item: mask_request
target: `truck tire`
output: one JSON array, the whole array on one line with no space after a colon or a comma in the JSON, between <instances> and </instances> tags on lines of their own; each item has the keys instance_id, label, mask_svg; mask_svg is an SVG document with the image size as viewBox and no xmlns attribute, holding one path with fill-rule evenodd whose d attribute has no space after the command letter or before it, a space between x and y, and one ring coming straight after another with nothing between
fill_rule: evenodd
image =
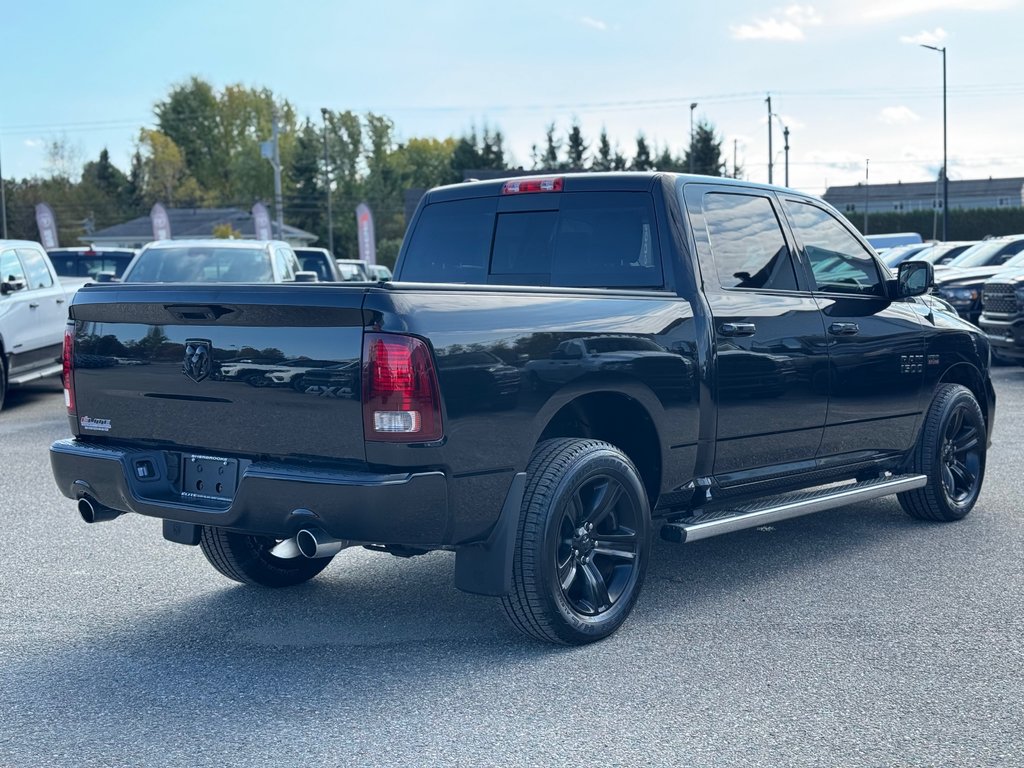
<instances>
[{"instance_id":1,"label":"truck tire","mask_svg":"<svg viewBox=\"0 0 1024 768\"><path fill-rule=\"evenodd\" d=\"M201 532L200 547L206 558L215 569L228 578L242 583L274 588L294 586L312 579L328 565L332 558L311 558L301 557L285 559L271 554L270 550L278 543L278 539L232 532L220 528L205 526Z\"/></svg>"},{"instance_id":2,"label":"truck tire","mask_svg":"<svg viewBox=\"0 0 1024 768\"><path fill-rule=\"evenodd\" d=\"M987 432L982 412L972 392L959 384L939 385L926 416L913 457L911 470L928 477L926 486L897 495L901 506L910 516L918 519L938 521L952 521L964 518L975 505L983 482L986 456Z\"/></svg>"},{"instance_id":3,"label":"truck tire","mask_svg":"<svg viewBox=\"0 0 1024 768\"><path fill-rule=\"evenodd\" d=\"M512 588L502 603L513 625L528 636L544 641L576 646L600 640L612 634L629 615L641 590L651 545L651 527L648 499L638 472L627 456L615 446L596 440L563 438L541 442L535 449L527 469L528 479L521 510L513 562Z\"/></svg>"}]
</instances>

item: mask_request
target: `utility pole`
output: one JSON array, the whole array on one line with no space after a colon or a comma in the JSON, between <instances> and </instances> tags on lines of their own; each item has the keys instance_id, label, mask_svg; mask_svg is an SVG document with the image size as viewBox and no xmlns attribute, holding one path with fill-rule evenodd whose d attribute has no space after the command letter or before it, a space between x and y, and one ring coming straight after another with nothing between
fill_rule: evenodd
<instances>
[{"instance_id":1,"label":"utility pole","mask_svg":"<svg viewBox=\"0 0 1024 768\"><path fill-rule=\"evenodd\" d=\"M773 184L773 163L772 140L772 116L771 99L770 94L768 94L766 100L768 112L768 183Z\"/></svg>"},{"instance_id":2,"label":"utility pole","mask_svg":"<svg viewBox=\"0 0 1024 768\"><path fill-rule=\"evenodd\" d=\"M733 178L738 178L738 173L737 169L738 167L737 163L738 151L738 139L734 139L734 147L733 170Z\"/></svg>"},{"instance_id":3,"label":"utility pole","mask_svg":"<svg viewBox=\"0 0 1024 768\"><path fill-rule=\"evenodd\" d=\"M2 172L2 164L0 164L0 238L5 239L8 237L7 230L6 203L5 198L4 184Z\"/></svg>"},{"instance_id":4,"label":"utility pole","mask_svg":"<svg viewBox=\"0 0 1024 768\"><path fill-rule=\"evenodd\" d=\"M868 235L868 214L869 192L869 159L866 159L865 164L865 204L864 215L863 234Z\"/></svg>"},{"instance_id":5,"label":"utility pole","mask_svg":"<svg viewBox=\"0 0 1024 768\"><path fill-rule=\"evenodd\" d=\"M943 106L943 162L942 171L943 193L943 207L942 240L946 242L948 231L948 177L947 132L947 102L946 57L946 46L940 47L924 44L920 46L942 53Z\"/></svg>"},{"instance_id":6,"label":"utility pole","mask_svg":"<svg viewBox=\"0 0 1024 768\"><path fill-rule=\"evenodd\" d=\"M321 108L321 112L324 125L323 141L324 149L324 170L327 199L328 228L329 242L329 250L333 258L334 252L333 227L332 198L330 172L328 153L328 124L327 120L329 112L328 108Z\"/></svg>"},{"instance_id":7,"label":"utility pole","mask_svg":"<svg viewBox=\"0 0 1024 768\"><path fill-rule=\"evenodd\" d=\"M690 137L689 160L689 173L694 174L694 125L693 121L694 117L694 111L698 104L694 102L690 104Z\"/></svg>"}]
</instances>

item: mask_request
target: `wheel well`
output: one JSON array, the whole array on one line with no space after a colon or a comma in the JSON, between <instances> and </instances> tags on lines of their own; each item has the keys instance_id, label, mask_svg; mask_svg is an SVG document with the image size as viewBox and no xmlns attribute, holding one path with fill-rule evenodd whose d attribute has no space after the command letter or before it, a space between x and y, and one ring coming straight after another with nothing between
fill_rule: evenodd
<instances>
[{"instance_id":1,"label":"wheel well","mask_svg":"<svg viewBox=\"0 0 1024 768\"><path fill-rule=\"evenodd\" d=\"M964 363L953 366L945 371L940 379L940 383L951 383L963 385L971 391L981 408L982 413L986 423L986 428L990 428L988 421L988 414L986 390L980 372L972 366Z\"/></svg>"},{"instance_id":2,"label":"wheel well","mask_svg":"<svg viewBox=\"0 0 1024 768\"><path fill-rule=\"evenodd\" d=\"M640 473L652 510L656 505L661 486L662 460L658 435L649 413L639 402L625 395L613 393L593 393L581 397L564 406L550 421L539 440L561 437L575 437L599 439L615 445L627 455Z\"/></svg>"}]
</instances>

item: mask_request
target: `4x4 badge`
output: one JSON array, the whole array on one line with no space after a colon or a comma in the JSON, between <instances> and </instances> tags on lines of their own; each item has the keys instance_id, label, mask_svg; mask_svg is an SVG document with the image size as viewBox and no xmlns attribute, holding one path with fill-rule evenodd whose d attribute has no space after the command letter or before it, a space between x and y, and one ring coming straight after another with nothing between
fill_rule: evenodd
<instances>
[{"instance_id":1,"label":"4x4 badge","mask_svg":"<svg viewBox=\"0 0 1024 768\"><path fill-rule=\"evenodd\" d=\"M212 366L212 343L208 340L190 339L185 341L185 352L182 371L186 376L196 382L200 382L211 374Z\"/></svg>"}]
</instances>

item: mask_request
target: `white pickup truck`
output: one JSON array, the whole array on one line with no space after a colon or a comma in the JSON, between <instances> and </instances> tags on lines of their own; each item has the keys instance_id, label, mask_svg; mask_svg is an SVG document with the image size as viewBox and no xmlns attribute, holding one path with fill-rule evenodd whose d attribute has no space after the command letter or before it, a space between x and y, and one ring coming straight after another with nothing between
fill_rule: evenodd
<instances>
[{"instance_id":1,"label":"white pickup truck","mask_svg":"<svg viewBox=\"0 0 1024 768\"><path fill-rule=\"evenodd\" d=\"M59 374L62 368L62 346L68 315L68 304L75 287L62 285L48 256L40 244L30 241L0 240L0 407L2 409L7 388L47 376Z\"/></svg>"}]
</instances>

